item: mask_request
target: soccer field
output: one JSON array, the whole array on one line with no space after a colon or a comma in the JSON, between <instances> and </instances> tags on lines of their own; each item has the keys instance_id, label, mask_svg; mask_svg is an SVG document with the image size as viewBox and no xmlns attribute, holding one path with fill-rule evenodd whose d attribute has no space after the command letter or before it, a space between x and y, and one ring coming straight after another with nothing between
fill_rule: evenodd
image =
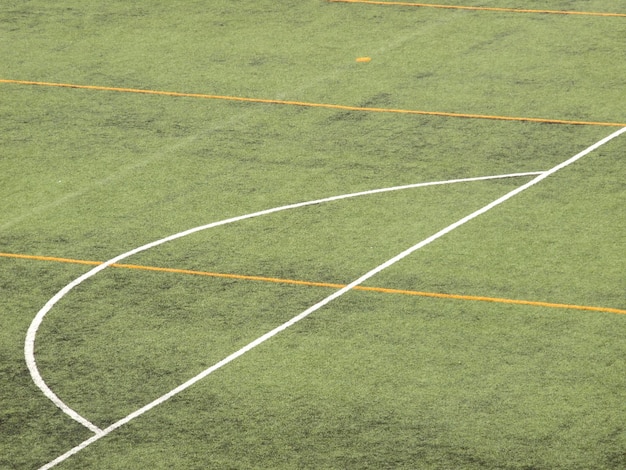
<instances>
[{"instance_id":1,"label":"soccer field","mask_svg":"<svg viewBox=\"0 0 626 470\"><path fill-rule=\"evenodd\" d=\"M440 0L435 4L349 0L77 1L7 0L0 9L0 469L463 469L626 469L626 0L464 0Z\"/></svg>"}]
</instances>

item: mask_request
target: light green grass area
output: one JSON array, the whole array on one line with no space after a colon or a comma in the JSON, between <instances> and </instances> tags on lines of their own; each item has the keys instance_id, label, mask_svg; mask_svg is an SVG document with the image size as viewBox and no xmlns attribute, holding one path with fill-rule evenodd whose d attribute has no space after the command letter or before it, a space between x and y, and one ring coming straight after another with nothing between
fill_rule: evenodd
<instances>
[{"instance_id":1,"label":"light green grass area","mask_svg":"<svg viewBox=\"0 0 626 470\"><path fill-rule=\"evenodd\" d=\"M353 290L165 402L58 464L63 469L191 468L550 469L619 469L626 468L625 315L612 313ZM0 253L101 261L194 227L286 205L379 188L464 178L548 170L617 130L618 126L568 125L384 113L0 82ZM626 18L470 11L335 3L320 0L192 1L81 2L33 0L0 4L0 79L138 89L378 108L616 123L626 123L624 42ZM42 377L62 401L103 429L161 396L333 293L335 288L110 267L71 290L46 316L36 336L35 354ZM626 309L624 134L533 187L421 249L365 282L369 287ZM125 264L345 285L406 249L531 180L526 176L407 189L311 205L207 229L129 257ZM24 359L24 340L31 321L54 294L94 266L0 256L0 469L39 469L94 434L61 412L33 383ZM626 1L441 1L437 4L626 13Z\"/></svg>"}]
</instances>

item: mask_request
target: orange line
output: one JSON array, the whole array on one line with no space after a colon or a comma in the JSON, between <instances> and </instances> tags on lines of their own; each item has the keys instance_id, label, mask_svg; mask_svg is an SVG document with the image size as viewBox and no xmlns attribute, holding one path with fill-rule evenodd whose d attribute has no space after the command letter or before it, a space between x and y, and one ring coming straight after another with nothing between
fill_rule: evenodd
<instances>
[{"instance_id":1,"label":"orange line","mask_svg":"<svg viewBox=\"0 0 626 470\"><path fill-rule=\"evenodd\" d=\"M394 294L399 294L438 298L449 299L478 301L531 306L554 308L559 308L581 310L603 312L621 314L626 314L626 310L607 307L584 306L571 304L565 304L535 301L477 296L453 294L435 293L374 287L364 287L360 286L355 289Z\"/></svg>"},{"instance_id":2,"label":"orange line","mask_svg":"<svg viewBox=\"0 0 626 470\"><path fill-rule=\"evenodd\" d=\"M607 307L584 306L576 305L512 299L465 295L425 292L376 287L356 286L354 290L393 294L397 294L446 299L477 301L543 307L580 310L620 314L626 314L626 310ZM307 281L267 277L220 273L140 265L115 263L110 266L118 268L203 276L241 280L247 280L285 284L341 289L347 285L343 284ZM90 261L33 255L0 253L0 257L44 261L50 261L66 263L89 265L98 265L103 263L96 261Z\"/></svg>"},{"instance_id":3,"label":"orange line","mask_svg":"<svg viewBox=\"0 0 626 470\"><path fill-rule=\"evenodd\" d=\"M454 9L478 11L508 12L521 13L559 14L564 15L598 16L603 17L626 17L626 14L622 13L589 12L575 11L545 10L524 9L489 7L460 6L454 5L445 5L422 3L388 1L354 0L327 0L331 3L353 3L377 5L405 6L416 7L425 7L445 9Z\"/></svg>"},{"instance_id":4,"label":"orange line","mask_svg":"<svg viewBox=\"0 0 626 470\"><path fill-rule=\"evenodd\" d=\"M626 123L599 122L523 117L473 114L429 111L402 109L365 107L345 105L296 101L241 97L231 96L165 91L86 85L4 79L0 79L0 83L81 89L101 91L107 91L165 96L194 98L254 103L283 105L319 108L348 111L387 113L462 118L509 121L528 122L548 124L583 125L613 127L626 127Z\"/></svg>"},{"instance_id":5,"label":"orange line","mask_svg":"<svg viewBox=\"0 0 626 470\"><path fill-rule=\"evenodd\" d=\"M142 265L122 264L113 264L112 267L131 269L181 274L194 275L241 280L247 280L267 282L286 284L335 288L339 289L346 286L342 284L338 284L318 282L296 280L268 277L235 274L208 272L171 268L156 267Z\"/></svg>"},{"instance_id":6,"label":"orange line","mask_svg":"<svg viewBox=\"0 0 626 470\"><path fill-rule=\"evenodd\" d=\"M34 255L15 254L9 253L0 253L0 257L12 258L17 259L35 260L42 261L51 261L63 263L77 264L88 265L98 265L103 263L96 261L81 260L75 259L53 257Z\"/></svg>"}]
</instances>

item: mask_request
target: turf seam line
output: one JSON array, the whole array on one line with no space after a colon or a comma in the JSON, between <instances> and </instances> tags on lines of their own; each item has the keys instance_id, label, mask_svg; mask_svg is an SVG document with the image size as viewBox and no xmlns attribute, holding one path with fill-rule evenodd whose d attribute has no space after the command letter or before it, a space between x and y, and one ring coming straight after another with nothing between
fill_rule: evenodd
<instances>
[{"instance_id":1,"label":"turf seam line","mask_svg":"<svg viewBox=\"0 0 626 470\"><path fill-rule=\"evenodd\" d=\"M430 292L371 286L355 286L354 290L379 293L415 296L453 300L475 301L540 307L577 310L621 314L626 314L626 310L609 307L604 307L569 304L540 301L471 295ZM269 283L340 289L346 287L346 284L280 278L263 276L213 272L143 265L114 263L110 267L115 268L209 277L227 279L254 281ZM91 265L101 265L103 261L96 261L23 254L0 253L0 257L40 261L47 261L72 264Z\"/></svg>"},{"instance_id":2,"label":"turf seam line","mask_svg":"<svg viewBox=\"0 0 626 470\"><path fill-rule=\"evenodd\" d=\"M469 113L463 113L387 108L365 107L327 103L320 103L301 101L270 99L194 93L115 87L46 82L6 79L0 79L0 83L22 85L78 89L97 91L144 94L150 95L230 101L248 103L281 105L358 112L383 113L456 118L522 122L527 122L543 124L578 125L613 127L626 127L626 123L571 120L510 116L488 115Z\"/></svg>"},{"instance_id":3,"label":"turf seam line","mask_svg":"<svg viewBox=\"0 0 626 470\"><path fill-rule=\"evenodd\" d=\"M359 277L343 288L335 292L281 325L266 333L174 389L107 427L42 467L40 470L47 470L64 461L70 457L134 419L153 409L194 384L295 324L392 265L400 261L425 246L444 236L459 227L505 202L564 168L570 165L613 139L626 132L626 126L597 142L581 152L537 176L530 181L509 192L407 249ZM55 298L60 299L65 294L64 290L68 291L78 283L114 263L141 250L145 250L171 239L176 236L183 236L195 232L197 228L148 244L114 258L90 271L66 286ZM29 329L30 339L34 348L34 338L32 329L35 320ZM262 215L274 212L279 208L255 214ZM233 221L242 220L243 216L228 220ZM25 349L29 346L29 340L28 336ZM37 317L42 316L40 311ZM292 205L283 207L296 207Z\"/></svg>"},{"instance_id":4,"label":"turf seam line","mask_svg":"<svg viewBox=\"0 0 626 470\"><path fill-rule=\"evenodd\" d=\"M524 9L496 7L486 7L455 5L447 5L422 3L391 1L355 0L326 0L330 3L342 3L394 6L418 7L459 10L482 11L496 12L515 13L553 14L564 15L592 16L605 17L626 17L626 13L600 12L595 12L563 10L546 10Z\"/></svg>"}]
</instances>

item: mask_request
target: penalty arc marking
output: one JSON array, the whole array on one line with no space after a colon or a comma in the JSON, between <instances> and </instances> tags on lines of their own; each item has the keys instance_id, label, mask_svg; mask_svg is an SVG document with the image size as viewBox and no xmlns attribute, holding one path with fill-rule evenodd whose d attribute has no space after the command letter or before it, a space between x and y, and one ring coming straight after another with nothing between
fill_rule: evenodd
<instances>
[{"instance_id":1,"label":"penalty arc marking","mask_svg":"<svg viewBox=\"0 0 626 470\"><path fill-rule=\"evenodd\" d=\"M54 404L70 417L96 434L103 432L100 428L81 415L66 404L51 390L44 380L38 368L35 357L35 341L38 330L44 318L53 307L74 288L86 280L94 276L103 270L133 255L155 247L167 242L172 241L203 230L281 211L361 196L430 186L518 177L539 175L542 172L519 173L468 178L412 184L371 190L341 195L278 207L223 220L187 230L153 242L124 253L97 266L74 280L63 288L45 304L33 320L28 330L24 347L26 363L35 384Z\"/></svg>"}]
</instances>

